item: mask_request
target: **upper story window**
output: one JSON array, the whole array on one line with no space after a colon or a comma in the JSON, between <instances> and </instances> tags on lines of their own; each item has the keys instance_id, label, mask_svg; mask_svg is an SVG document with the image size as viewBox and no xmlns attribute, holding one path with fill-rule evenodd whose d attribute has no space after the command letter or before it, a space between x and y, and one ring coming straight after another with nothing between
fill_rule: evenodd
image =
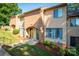
<instances>
[{"instance_id":1,"label":"upper story window","mask_svg":"<svg viewBox=\"0 0 79 59\"><path fill-rule=\"evenodd\" d=\"M71 18L70 22L70 26L79 26L79 18Z\"/></svg>"},{"instance_id":2,"label":"upper story window","mask_svg":"<svg viewBox=\"0 0 79 59\"><path fill-rule=\"evenodd\" d=\"M59 9L54 10L54 16L55 18L62 17L63 13L63 9L61 8L57 8Z\"/></svg>"}]
</instances>

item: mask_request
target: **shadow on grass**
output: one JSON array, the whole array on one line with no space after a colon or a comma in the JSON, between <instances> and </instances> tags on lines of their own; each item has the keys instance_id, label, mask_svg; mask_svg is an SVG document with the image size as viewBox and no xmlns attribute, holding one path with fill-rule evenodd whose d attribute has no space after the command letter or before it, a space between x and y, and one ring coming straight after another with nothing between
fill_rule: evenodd
<instances>
[{"instance_id":1,"label":"shadow on grass","mask_svg":"<svg viewBox=\"0 0 79 59\"><path fill-rule=\"evenodd\" d=\"M38 46L33 45L29 45L25 44L24 45L18 46L14 48L10 48L6 50L13 56L52 56L52 54L47 51L37 47Z\"/></svg>"}]
</instances>

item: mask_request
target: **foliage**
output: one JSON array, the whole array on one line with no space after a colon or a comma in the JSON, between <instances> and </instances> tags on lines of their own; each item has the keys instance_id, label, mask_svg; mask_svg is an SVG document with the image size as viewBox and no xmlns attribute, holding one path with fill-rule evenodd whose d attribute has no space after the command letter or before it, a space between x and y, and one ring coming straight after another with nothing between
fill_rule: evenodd
<instances>
[{"instance_id":1,"label":"foliage","mask_svg":"<svg viewBox=\"0 0 79 59\"><path fill-rule=\"evenodd\" d=\"M68 11L71 12L79 8L79 4L77 3L68 3Z\"/></svg>"},{"instance_id":2,"label":"foliage","mask_svg":"<svg viewBox=\"0 0 79 59\"><path fill-rule=\"evenodd\" d=\"M61 55L65 55L65 49L61 47L59 47L59 51Z\"/></svg>"},{"instance_id":3,"label":"foliage","mask_svg":"<svg viewBox=\"0 0 79 59\"><path fill-rule=\"evenodd\" d=\"M77 52L76 52L79 57L79 43L76 48Z\"/></svg>"},{"instance_id":4,"label":"foliage","mask_svg":"<svg viewBox=\"0 0 79 59\"><path fill-rule=\"evenodd\" d=\"M0 30L0 44L7 45L13 44L19 42L17 40L10 31L4 31Z\"/></svg>"},{"instance_id":5,"label":"foliage","mask_svg":"<svg viewBox=\"0 0 79 59\"><path fill-rule=\"evenodd\" d=\"M19 33L19 29L13 29L13 34L18 34Z\"/></svg>"},{"instance_id":6,"label":"foliage","mask_svg":"<svg viewBox=\"0 0 79 59\"><path fill-rule=\"evenodd\" d=\"M69 48L67 49L66 50L66 54L69 56L77 56L76 49L77 48Z\"/></svg>"},{"instance_id":7,"label":"foliage","mask_svg":"<svg viewBox=\"0 0 79 59\"><path fill-rule=\"evenodd\" d=\"M5 31L9 31L9 28L5 28Z\"/></svg>"},{"instance_id":8,"label":"foliage","mask_svg":"<svg viewBox=\"0 0 79 59\"><path fill-rule=\"evenodd\" d=\"M50 46L51 42L48 40L44 40L43 44L47 46Z\"/></svg>"},{"instance_id":9,"label":"foliage","mask_svg":"<svg viewBox=\"0 0 79 59\"><path fill-rule=\"evenodd\" d=\"M51 56L52 54L47 51L37 47L38 46L25 44L24 45L18 46L14 48L10 49L12 48L7 49L7 50L11 55L16 56Z\"/></svg>"},{"instance_id":10,"label":"foliage","mask_svg":"<svg viewBox=\"0 0 79 59\"><path fill-rule=\"evenodd\" d=\"M57 46L55 42L52 42L52 47L54 48L58 47Z\"/></svg>"},{"instance_id":11,"label":"foliage","mask_svg":"<svg viewBox=\"0 0 79 59\"><path fill-rule=\"evenodd\" d=\"M16 14L21 13L22 10L20 9L16 3L0 3L0 25L9 25L9 21L10 17Z\"/></svg>"}]
</instances>

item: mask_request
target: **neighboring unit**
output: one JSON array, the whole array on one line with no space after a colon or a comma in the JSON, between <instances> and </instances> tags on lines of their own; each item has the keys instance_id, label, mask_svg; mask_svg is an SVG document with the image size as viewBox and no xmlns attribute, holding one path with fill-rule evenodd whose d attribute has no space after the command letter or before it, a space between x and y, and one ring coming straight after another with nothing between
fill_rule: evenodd
<instances>
[{"instance_id":1,"label":"neighboring unit","mask_svg":"<svg viewBox=\"0 0 79 59\"><path fill-rule=\"evenodd\" d=\"M45 25L45 39L47 39L57 43L59 43L58 46L60 43L64 43L66 46L67 40L67 34L66 30L67 26L66 21L67 23L67 5L65 4L60 4L60 5L48 8L47 7L44 11L44 20L43 18Z\"/></svg>"}]
</instances>

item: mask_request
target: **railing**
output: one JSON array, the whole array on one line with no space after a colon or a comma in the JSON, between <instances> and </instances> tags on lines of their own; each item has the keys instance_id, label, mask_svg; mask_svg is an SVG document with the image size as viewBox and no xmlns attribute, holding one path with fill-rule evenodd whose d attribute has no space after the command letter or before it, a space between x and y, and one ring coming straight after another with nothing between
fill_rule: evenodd
<instances>
[{"instance_id":1,"label":"railing","mask_svg":"<svg viewBox=\"0 0 79 59\"><path fill-rule=\"evenodd\" d=\"M79 15L79 8L76 9L71 11L70 12L69 10L67 15L70 16L74 16Z\"/></svg>"}]
</instances>

